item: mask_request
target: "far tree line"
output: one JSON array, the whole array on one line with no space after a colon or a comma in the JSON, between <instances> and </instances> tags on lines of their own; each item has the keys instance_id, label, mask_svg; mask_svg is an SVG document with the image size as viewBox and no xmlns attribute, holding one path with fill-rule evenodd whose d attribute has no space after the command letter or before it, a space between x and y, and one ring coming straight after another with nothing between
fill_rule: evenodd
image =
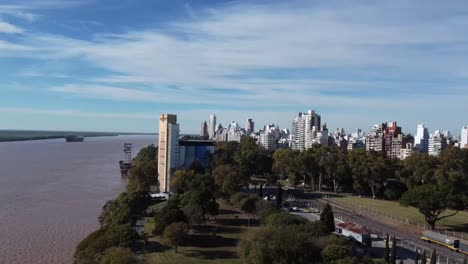
<instances>
[{"instance_id":1,"label":"far tree line","mask_svg":"<svg viewBox=\"0 0 468 264\"><path fill-rule=\"evenodd\" d=\"M318 144L309 149L299 151L287 148L270 151L259 146L253 138L245 137L240 142L225 142L217 143L211 169L212 174L222 194L228 197L256 179L262 178L268 182L275 184L280 181L296 188L308 188L315 191L328 191L353 193L357 195L390 200L400 200L403 205L416 207L425 217L428 224L433 228L438 220L452 215L461 210L468 208L468 150L450 147L443 151L439 157L431 156L425 153L416 153L403 160L389 158L383 152L369 151L362 149L347 150L337 147L325 147ZM447 208L455 211L450 215L446 214Z\"/></svg>"}]
</instances>

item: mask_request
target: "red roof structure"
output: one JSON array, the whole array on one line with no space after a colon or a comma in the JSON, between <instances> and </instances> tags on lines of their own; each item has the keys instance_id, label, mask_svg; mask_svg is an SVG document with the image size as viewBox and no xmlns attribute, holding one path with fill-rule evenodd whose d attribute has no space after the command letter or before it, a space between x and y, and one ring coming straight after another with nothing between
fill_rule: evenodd
<instances>
[{"instance_id":1,"label":"red roof structure","mask_svg":"<svg viewBox=\"0 0 468 264\"><path fill-rule=\"evenodd\" d=\"M357 234L370 234L370 232L364 227L358 224L350 222L345 222L343 223L337 224L338 227L342 229L350 231Z\"/></svg>"}]
</instances>

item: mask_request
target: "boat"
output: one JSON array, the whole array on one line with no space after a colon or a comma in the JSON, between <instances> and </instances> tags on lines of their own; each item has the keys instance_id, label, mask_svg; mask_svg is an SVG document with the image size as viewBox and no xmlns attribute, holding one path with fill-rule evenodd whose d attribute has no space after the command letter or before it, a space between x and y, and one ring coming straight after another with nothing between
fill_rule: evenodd
<instances>
[{"instance_id":1,"label":"boat","mask_svg":"<svg viewBox=\"0 0 468 264\"><path fill-rule=\"evenodd\" d=\"M65 138L66 142L82 142L84 141L84 137L80 136L68 136L66 137Z\"/></svg>"}]
</instances>

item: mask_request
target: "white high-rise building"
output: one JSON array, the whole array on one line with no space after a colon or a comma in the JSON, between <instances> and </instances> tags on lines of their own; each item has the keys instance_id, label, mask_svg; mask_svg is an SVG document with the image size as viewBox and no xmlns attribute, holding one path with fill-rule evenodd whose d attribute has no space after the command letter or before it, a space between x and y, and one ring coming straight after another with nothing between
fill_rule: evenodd
<instances>
[{"instance_id":1,"label":"white high-rise building","mask_svg":"<svg viewBox=\"0 0 468 264\"><path fill-rule=\"evenodd\" d=\"M179 126L177 123L177 116L169 114L161 114L159 121L159 131L158 138L159 136L158 153L158 171L159 191L165 193L170 192L170 182L171 174L173 169L177 168L178 162L179 133Z\"/></svg>"},{"instance_id":2,"label":"white high-rise building","mask_svg":"<svg viewBox=\"0 0 468 264\"><path fill-rule=\"evenodd\" d=\"M314 111L310 110L306 113L299 113L297 117L295 117L292 123L292 134L291 132L292 140L291 145L293 149L301 150L312 147L315 138L318 132L320 132L321 126L321 116Z\"/></svg>"},{"instance_id":3,"label":"white high-rise building","mask_svg":"<svg viewBox=\"0 0 468 264\"><path fill-rule=\"evenodd\" d=\"M434 156L439 156L441 152L442 151L446 148L447 142L447 141L444 135L438 130L436 130L433 135L431 133L428 143L428 154Z\"/></svg>"},{"instance_id":4,"label":"white high-rise building","mask_svg":"<svg viewBox=\"0 0 468 264\"><path fill-rule=\"evenodd\" d=\"M216 118L215 114L211 114L209 118L208 127L208 133L209 139L213 139L216 129Z\"/></svg>"},{"instance_id":5,"label":"white high-rise building","mask_svg":"<svg viewBox=\"0 0 468 264\"><path fill-rule=\"evenodd\" d=\"M415 138L414 143L415 148L419 149L420 152L426 153L428 152L429 136L428 130L423 124L419 124L417 127L417 130Z\"/></svg>"},{"instance_id":6,"label":"white high-rise building","mask_svg":"<svg viewBox=\"0 0 468 264\"><path fill-rule=\"evenodd\" d=\"M463 148L468 148L468 126L464 126L461 130L461 134L460 147Z\"/></svg>"},{"instance_id":7,"label":"white high-rise building","mask_svg":"<svg viewBox=\"0 0 468 264\"><path fill-rule=\"evenodd\" d=\"M254 132L254 121L251 119L247 119L245 123L245 126L246 134L249 135L253 132Z\"/></svg>"},{"instance_id":8,"label":"white high-rise building","mask_svg":"<svg viewBox=\"0 0 468 264\"><path fill-rule=\"evenodd\" d=\"M278 127L273 124L268 124L270 125L265 126L263 130L260 133L258 137L258 144L269 150L274 150L277 148L278 144L277 144L279 139L281 135L281 131L279 131L279 127Z\"/></svg>"}]
</instances>

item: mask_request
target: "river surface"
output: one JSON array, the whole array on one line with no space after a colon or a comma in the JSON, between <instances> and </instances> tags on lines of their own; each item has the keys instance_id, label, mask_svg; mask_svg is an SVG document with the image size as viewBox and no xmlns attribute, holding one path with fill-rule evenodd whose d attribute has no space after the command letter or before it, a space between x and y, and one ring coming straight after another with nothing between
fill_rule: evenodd
<instances>
[{"instance_id":1,"label":"river surface","mask_svg":"<svg viewBox=\"0 0 468 264\"><path fill-rule=\"evenodd\" d=\"M77 244L87 235L98 228L97 218L105 202L116 197L125 188L126 180L121 178L118 165L118 161L123 159L123 143L133 143L133 158L141 148L151 144L157 144L157 136L120 136L114 137L87 138L82 143L66 143L63 139L0 143L0 264L63 264L72 263L72 255Z\"/></svg>"}]
</instances>

